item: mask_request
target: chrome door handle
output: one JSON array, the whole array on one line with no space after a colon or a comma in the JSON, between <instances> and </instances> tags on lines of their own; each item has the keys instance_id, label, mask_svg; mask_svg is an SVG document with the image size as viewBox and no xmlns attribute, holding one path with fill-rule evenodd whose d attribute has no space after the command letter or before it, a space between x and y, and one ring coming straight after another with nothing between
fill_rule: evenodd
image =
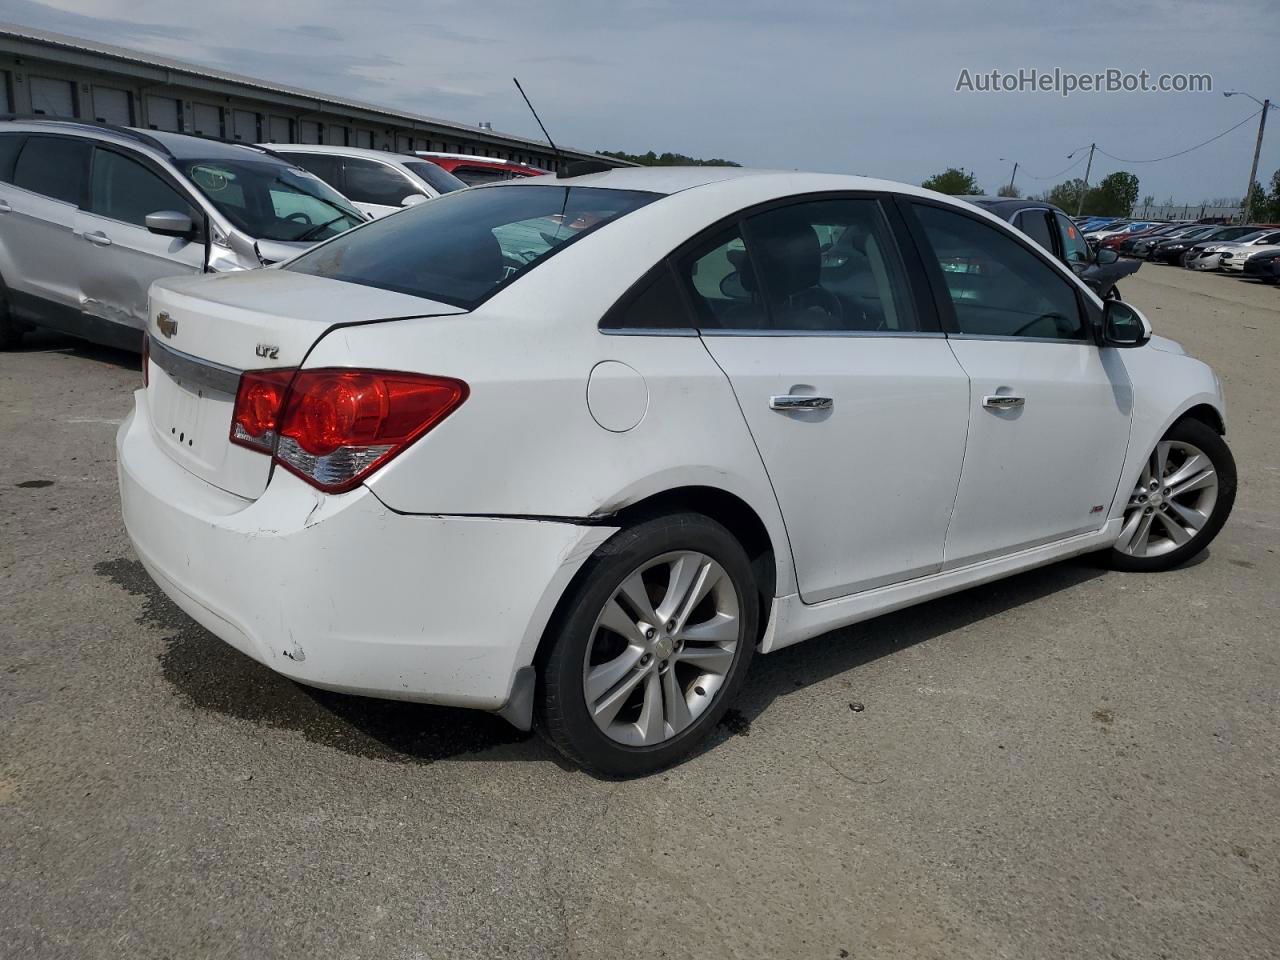
<instances>
[{"instance_id":1,"label":"chrome door handle","mask_svg":"<svg viewBox=\"0 0 1280 960\"><path fill-rule=\"evenodd\" d=\"M771 396L769 403L770 409L781 411L804 410L827 410L832 408L833 404L832 398L826 397L803 395L783 395L779 396Z\"/></svg>"},{"instance_id":2,"label":"chrome door handle","mask_svg":"<svg viewBox=\"0 0 1280 960\"><path fill-rule=\"evenodd\" d=\"M6 201L0 200L0 213L7 213L12 211L12 206Z\"/></svg>"},{"instance_id":3,"label":"chrome door handle","mask_svg":"<svg viewBox=\"0 0 1280 960\"><path fill-rule=\"evenodd\" d=\"M113 242L104 234L106 233L98 232L84 234L85 239L94 244L100 246L109 246Z\"/></svg>"},{"instance_id":4,"label":"chrome door handle","mask_svg":"<svg viewBox=\"0 0 1280 960\"><path fill-rule=\"evenodd\" d=\"M1024 406L1026 397L1009 395L988 395L983 397L982 404L985 408L1000 410L1018 408Z\"/></svg>"}]
</instances>

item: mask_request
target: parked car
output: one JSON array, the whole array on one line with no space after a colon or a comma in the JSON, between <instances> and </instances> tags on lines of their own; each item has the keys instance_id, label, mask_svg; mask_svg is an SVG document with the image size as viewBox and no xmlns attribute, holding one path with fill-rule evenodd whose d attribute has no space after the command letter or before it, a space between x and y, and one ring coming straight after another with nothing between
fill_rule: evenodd
<instances>
[{"instance_id":1,"label":"parked car","mask_svg":"<svg viewBox=\"0 0 1280 960\"><path fill-rule=\"evenodd\" d=\"M528 164L471 155L416 150L415 155L431 162L454 175L468 185L478 185L513 179L519 179L544 175L550 172Z\"/></svg>"},{"instance_id":2,"label":"parked car","mask_svg":"<svg viewBox=\"0 0 1280 960\"><path fill-rule=\"evenodd\" d=\"M277 672L331 690L492 710L526 730L533 722L571 760L608 775L644 775L687 756L730 707L754 657L844 625L1069 556L1100 550L1120 569L1157 572L1185 562L1211 542L1228 516L1237 489L1218 378L1121 301L1102 301L1058 258L1013 227L959 199L863 177L700 168L635 168L463 190L354 230L273 270L155 284L145 385L117 438L124 524L147 570L177 605L219 637Z\"/></svg>"},{"instance_id":3,"label":"parked car","mask_svg":"<svg viewBox=\"0 0 1280 960\"><path fill-rule=\"evenodd\" d=\"M1120 299L1118 281L1137 272L1140 266L1137 262L1120 260L1118 254L1110 250L1095 250L1083 238L1079 229L1062 210L1047 202L1027 199L972 196L963 198L1020 229L1065 264L1091 287L1102 299Z\"/></svg>"},{"instance_id":4,"label":"parked car","mask_svg":"<svg viewBox=\"0 0 1280 960\"><path fill-rule=\"evenodd\" d=\"M1184 253L1196 243L1212 240L1220 234L1224 228L1211 225L1201 225L1193 229L1171 236L1153 245L1147 255L1148 260L1161 261L1171 265L1180 263Z\"/></svg>"},{"instance_id":5,"label":"parked car","mask_svg":"<svg viewBox=\"0 0 1280 960\"><path fill-rule=\"evenodd\" d=\"M1226 227L1211 240L1196 243L1183 254L1182 264L1186 267L1197 270L1220 270L1222 256L1227 253L1240 253L1247 257L1254 247L1280 243L1280 230L1256 228L1252 226Z\"/></svg>"},{"instance_id":6,"label":"parked car","mask_svg":"<svg viewBox=\"0 0 1280 960\"><path fill-rule=\"evenodd\" d=\"M1267 284L1274 283L1280 278L1280 248L1252 254L1245 262L1243 272L1247 278L1260 280Z\"/></svg>"},{"instance_id":7,"label":"parked car","mask_svg":"<svg viewBox=\"0 0 1280 960\"><path fill-rule=\"evenodd\" d=\"M1241 248L1229 248L1221 254L1220 265L1225 272L1240 273L1244 272L1246 262L1254 257L1280 251L1280 236L1265 243L1254 243Z\"/></svg>"},{"instance_id":8,"label":"parked car","mask_svg":"<svg viewBox=\"0 0 1280 960\"><path fill-rule=\"evenodd\" d=\"M1159 243L1199 229L1198 225L1183 223L1179 223L1156 229L1147 235L1129 238L1122 240L1116 249L1121 255L1144 259L1148 257L1152 249Z\"/></svg>"},{"instance_id":9,"label":"parked car","mask_svg":"<svg viewBox=\"0 0 1280 960\"><path fill-rule=\"evenodd\" d=\"M1155 225L1148 221L1131 221L1092 232L1086 234L1086 239L1093 243L1099 243L1112 238L1141 233Z\"/></svg>"},{"instance_id":10,"label":"parked car","mask_svg":"<svg viewBox=\"0 0 1280 960\"><path fill-rule=\"evenodd\" d=\"M271 145L273 151L291 162L308 170L345 196L360 210L373 217L379 217L411 205L466 187L465 183L441 167L410 154L397 154L364 148L300 144Z\"/></svg>"},{"instance_id":11,"label":"parked car","mask_svg":"<svg viewBox=\"0 0 1280 960\"><path fill-rule=\"evenodd\" d=\"M1147 236L1168 224L1148 223L1137 229L1130 231L1121 231L1113 232L1096 242L1095 246L1106 247L1118 250L1124 241L1129 239Z\"/></svg>"},{"instance_id":12,"label":"parked car","mask_svg":"<svg viewBox=\"0 0 1280 960\"><path fill-rule=\"evenodd\" d=\"M1118 219L1113 217L1103 217L1092 216L1081 218L1074 218L1074 221L1082 232L1089 232L1109 226L1118 222Z\"/></svg>"},{"instance_id":13,"label":"parked car","mask_svg":"<svg viewBox=\"0 0 1280 960\"><path fill-rule=\"evenodd\" d=\"M14 347L29 326L43 326L107 345L139 350L147 318L147 291L154 280L179 274L242 270L282 260L367 219L344 198L314 176L261 149L188 136L80 122L38 119L0 120L0 347Z\"/></svg>"}]
</instances>

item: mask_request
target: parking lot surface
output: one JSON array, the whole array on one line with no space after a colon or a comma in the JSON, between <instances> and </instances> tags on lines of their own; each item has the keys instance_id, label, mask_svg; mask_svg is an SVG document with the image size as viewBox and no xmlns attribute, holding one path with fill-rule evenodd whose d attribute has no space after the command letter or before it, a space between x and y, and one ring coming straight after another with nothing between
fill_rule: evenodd
<instances>
[{"instance_id":1,"label":"parking lot surface","mask_svg":"<svg viewBox=\"0 0 1280 960\"><path fill-rule=\"evenodd\" d=\"M301 688L241 656L187 619L156 590L132 554L117 512L113 436L139 382L137 358L41 334L0 362L0 958L319 957L329 958L578 957L1275 958L1280 940L1280 514L1280 289L1150 264L1121 288L1157 328L1218 369L1228 396L1228 436L1241 472L1235 514L1205 557L1168 575L1117 574L1084 557L927 604L756 659L743 698L706 749L685 765L642 781L606 782L567 767L540 741L489 715L341 696Z\"/></svg>"}]
</instances>

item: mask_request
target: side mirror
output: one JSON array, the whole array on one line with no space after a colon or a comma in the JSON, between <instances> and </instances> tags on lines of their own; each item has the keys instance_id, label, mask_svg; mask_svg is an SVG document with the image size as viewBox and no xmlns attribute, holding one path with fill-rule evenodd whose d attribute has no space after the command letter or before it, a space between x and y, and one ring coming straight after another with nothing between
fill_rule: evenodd
<instances>
[{"instance_id":1,"label":"side mirror","mask_svg":"<svg viewBox=\"0 0 1280 960\"><path fill-rule=\"evenodd\" d=\"M425 202L429 199L421 194L414 193L405 197L401 202L401 206L405 208L412 207Z\"/></svg>"},{"instance_id":2,"label":"side mirror","mask_svg":"<svg viewBox=\"0 0 1280 960\"><path fill-rule=\"evenodd\" d=\"M1102 340L1104 345L1115 347L1137 347L1146 344L1152 335L1152 329L1150 323L1136 308L1125 302L1118 300L1106 300L1104 304L1102 326Z\"/></svg>"},{"instance_id":3,"label":"side mirror","mask_svg":"<svg viewBox=\"0 0 1280 960\"><path fill-rule=\"evenodd\" d=\"M1095 259L1095 263L1099 265L1107 265L1115 263L1120 259L1118 252L1112 248L1106 247L1100 247L1096 250Z\"/></svg>"},{"instance_id":4,"label":"side mirror","mask_svg":"<svg viewBox=\"0 0 1280 960\"><path fill-rule=\"evenodd\" d=\"M147 230L158 235L186 238L191 236L194 232L195 226L191 217L187 214L176 211L169 210L150 213L145 218L145 225Z\"/></svg>"}]
</instances>

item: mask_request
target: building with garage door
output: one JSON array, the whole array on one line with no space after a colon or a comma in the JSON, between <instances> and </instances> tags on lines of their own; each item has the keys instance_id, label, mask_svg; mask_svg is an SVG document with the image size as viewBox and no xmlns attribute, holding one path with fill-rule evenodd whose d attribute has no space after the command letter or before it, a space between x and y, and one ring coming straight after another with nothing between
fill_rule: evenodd
<instances>
[{"instance_id":1,"label":"building with garage door","mask_svg":"<svg viewBox=\"0 0 1280 960\"><path fill-rule=\"evenodd\" d=\"M55 116L199 135L245 142L295 142L353 146L397 151L428 150L501 158L555 170L556 161L547 143L488 128L413 114L228 73L197 65L36 29L0 23L0 113ZM599 159L622 166L622 161L561 147L566 160Z\"/></svg>"}]
</instances>

